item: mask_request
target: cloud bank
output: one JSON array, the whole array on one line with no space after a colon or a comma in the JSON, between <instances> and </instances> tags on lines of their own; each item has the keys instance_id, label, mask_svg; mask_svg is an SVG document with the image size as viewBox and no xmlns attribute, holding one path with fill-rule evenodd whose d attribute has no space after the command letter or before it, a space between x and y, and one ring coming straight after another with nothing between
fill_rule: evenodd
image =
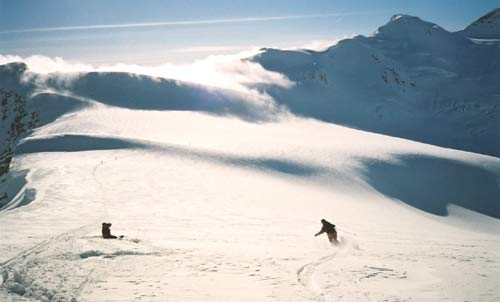
<instances>
[{"instance_id":1,"label":"cloud bank","mask_svg":"<svg viewBox=\"0 0 500 302\"><path fill-rule=\"evenodd\" d=\"M104 72L122 72L138 74L161 78L172 79L242 92L250 92L248 87L254 84L272 84L287 88L292 86L293 82L281 74L265 70L261 65L244 59L258 53L257 49L248 50L232 55L214 55L210 56L205 59L195 61L189 64L177 64L167 63L154 66L147 66L132 64L126 64L122 63L102 66L94 66L89 64L74 62L70 62L58 57L53 58L39 55L24 57L9 55L0 55L0 65L15 62L25 62L28 66L30 72L43 75L58 73L60 74L71 73Z\"/></svg>"},{"instance_id":2,"label":"cloud bank","mask_svg":"<svg viewBox=\"0 0 500 302\"><path fill-rule=\"evenodd\" d=\"M259 64L245 59L256 54L260 51L255 49L232 55L216 55L188 64L176 64L168 63L155 66L146 66L131 64L117 64L105 66L94 66L86 63L70 62L58 57L54 58L38 55L23 57L11 55L0 55L0 65L15 62L25 62L28 66L28 71L23 74L22 81L37 85L31 96L46 93L54 93L69 97L93 99L105 104L127 108L148 110L187 110L202 111L220 115L233 115L251 121L271 120L289 114L287 110L276 103L270 95L254 88L258 84L271 84L286 88L291 87L295 84L282 74L266 70ZM117 85L123 88L120 94L110 92L109 87L117 87ZM150 78L141 78L142 74ZM107 72L117 72L111 75Z\"/></svg>"}]
</instances>

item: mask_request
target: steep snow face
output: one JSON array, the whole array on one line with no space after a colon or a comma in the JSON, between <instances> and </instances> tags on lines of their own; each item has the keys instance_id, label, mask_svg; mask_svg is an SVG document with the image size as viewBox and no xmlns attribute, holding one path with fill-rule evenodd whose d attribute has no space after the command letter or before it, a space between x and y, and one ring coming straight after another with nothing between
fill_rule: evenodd
<instances>
[{"instance_id":1,"label":"steep snow face","mask_svg":"<svg viewBox=\"0 0 500 302\"><path fill-rule=\"evenodd\" d=\"M468 37L482 39L500 39L500 7L488 13L467 27L465 29L462 33Z\"/></svg>"},{"instance_id":2,"label":"steep snow face","mask_svg":"<svg viewBox=\"0 0 500 302\"><path fill-rule=\"evenodd\" d=\"M267 49L252 59L268 69L282 73L296 83L289 89L265 86L259 87L273 96L278 103L290 109L293 113L362 129L420 141L442 146L500 156L500 72L500 48L494 43L476 43L460 34L451 33L436 25L411 16L397 15L370 37L359 36L343 41L323 52L307 51L296 52Z\"/></svg>"},{"instance_id":3,"label":"steep snow face","mask_svg":"<svg viewBox=\"0 0 500 302\"><path fill-rule=\"evenodd\" d=\"M21 189L25 182L23 177L27 174L23 172L13 173L9 173L12 159L18 142L27 135L29 131L37 127L39 121L37 112L31 111L25 97L19 94L14 90L10 90L3 88L0 84L0 211L15 205L30 203L31 199L25 195L25 191ZM16 68L22 67L22 65L9 65L9 73L13 73L18 77Z\"/></svg>"}]
</instances>

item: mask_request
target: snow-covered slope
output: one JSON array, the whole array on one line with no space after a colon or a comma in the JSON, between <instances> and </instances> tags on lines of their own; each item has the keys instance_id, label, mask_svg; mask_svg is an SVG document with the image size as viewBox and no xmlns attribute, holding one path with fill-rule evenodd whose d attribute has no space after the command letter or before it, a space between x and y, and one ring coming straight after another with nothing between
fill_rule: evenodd
<instances>
[{"instance_id":1,"label":"snow-covered slope","mask_svg":"<svg viewBox=\"0 0 500 302\"><path fill-rule=\"evenodd\" d=\"M314 121L294 118L272 123L252 123L238 119L193 112L125 109L93 103L40 128L18 146L10 173L27 172L24 190L30 193L30 199L21 206L0 212L1 301L163 301L167 298L174 301L320 301L413 300L417 301L462 300L487 301L498 299L500 211L499 197L500 159L432 146ZM319 230L321 217L331 220L338 226L342 245L330 246L325 238L312 236ZM100 238L100 223L111 220L113 233L127 236L121 241L106 241Z\"/></svg>"},{"instance_id":2,"label":"snow-covered slope","mask_svg":"<svg viewBox=\"0 0 500 302\"><path fill-rule=\"evenodd\" d=\"M20 113L36 112L36 124L9 141L13 154L0 189L9 193L0 210L0 302L37 301L403 301L498 301L500 272L500 161L498 147L498 50L489 43L480 43L411 16L396 16L372 36L345 40L324 52L267 50L252 59L270 70L281 72L295 82L294 87L263 86L251 87L271 94L235 91L126 73L34 74L21 63L0 66L0 87L23 98L23 111L10 110L1 128L4 134ZM331 246L324 237L314 238L323 217L338 226L340 245ZM100 239L101 222L113 222L112 234L125 234L124 240ZM450 149L443 146L486 153L494 156ZM374 133L387 133L432 144ZM362 128L371 132L336 125L331 122Z\"/></svg>"},{"instance_id":3,"label":"snow-covered slope","mask_svg":"<svg viewBox=\"0 0 500 302\"><path fill-rule=\"evenodd\" d=\"M466 27L462 33L466 36L471 38L484 39L500 39L500 7L493 10L477 20L467 27Z\"/></svg>"},{"instance_id":4,"label":"snow-covered slope","mask_svg":"<svg viewBox=\"0 0 500 302\"><path fill-rule=\"evenodd\" d=\"M359 36L342 41L323 52L309 51L285 51L274 49L267 49L252 59L262 64L266 69L283 73L297 84L289 90L276 87L260 87L273 96L277 102L286 106L296 114L353 127L448 147L500 156L500 49L495 43L477 44L460 34L451 33L436 25L411 16L397 14L385 25L381 27L370 37Z\"/></svg>"},{"instance_id":5,"label":"snow-covered slope","mask_svg":"<svg viewBox=\"0 0 500 302\"><path fill-rule=\"evenodd\" d=\"M1 82L8 86L19 85L20 77L24 76L21 85L31 93L41 86L43 91L68 97L86 98L110 105L134 109L161 110L186 110L201 111L219 115L234 115L247 120L269 120L286 111L303 116L365 130L419 141L436 145L491 155L500 156L500 54L500 42L471 39L467 36L466 31L451 33L435 24L407 15L396 15L370 37L359 36L344 40L322 52L307 50L298 51L266 49L256 56L248 59L261 65L269 71L281 73L295 83L291 86L264 84L250 84L250 89L258 89L261 93L232 91L228 89L212 88L180 81L116 72L95 72L67 75L54 74L42 77L30 74L18 65L17 73L3 71ZM479 20L494 18L497 9Z\"/></svg>"}]
</instances>

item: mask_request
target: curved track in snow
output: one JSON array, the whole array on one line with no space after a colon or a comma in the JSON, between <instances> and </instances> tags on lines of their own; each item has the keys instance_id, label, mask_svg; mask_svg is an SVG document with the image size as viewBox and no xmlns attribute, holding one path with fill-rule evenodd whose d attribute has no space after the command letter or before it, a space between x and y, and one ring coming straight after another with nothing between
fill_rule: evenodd
<instances>
[{"instance_id":1,"label":"curved track in snow","mask_svg":"<svg viewBox=\"0 0 500 302\"><path fill-rule=\"evenodd\" d=\"M324 257L322 257L317 260L308 263L299 268L297 272L297 281L308 290L316 295L318 301L326 301L325 295L319 286L314 282L313 277L315 270L320 266L330 261L337 255L338 251L335 251L334 253Z\"/></svg>"},{"instance_id":2,"label":"curved track in snow","mask_svg":"<svg viewBox=\"0 0 500 302\"><path fill-rule=\"evenodd\" d=\"M4 289L11 294L13 294L42 301L75 301L80 294L87 283L91 280L91 276L97 267L96 264L89 266L89 269L75 268L80 271L76 284L66 284L65 278L57 278L47 281L48 285L39 283L37 277L49 275L54 271L53 262L61 262L55 266L62 271L71 270L72 268L62 264L66 261L81 258L81 255L73 255L74 246L79 238L83 238L86 233L106 217L100 217L98 220L66 231L41 241L26 249L0 264L1 281L0 285L0 289ZM103 165L102 161L92 169L92 176L96 183L98 184L104 198L105 192L102 184L97 177L96 172L99 167ZM48 262L52 258L59 261ZM106 208L105 212L108 217L108 213ZM67 291L68 285L71 290ZM68 295L66 292L73 293Z\"/></svg>"},{"instance_id":3,"label":"curved track in snow","mask_svg":"<svg viewBox=\"0 0 500 302\"><path fill-rule=\"evenodd\" d=\"M298 283L302 285L308 291L315 295L317 301L321 301L324 302L332 300L328 293L321 285L316 283L314 279L314 275L318 268L330 262L336 258L342 251L342 256L346 253L350 253L352 248L358 248L358 244L350 239L343 237L338 244L332 247L336 250L330 254L305 264L297 270L297 279Z\"/></svg>"}]
</instances>

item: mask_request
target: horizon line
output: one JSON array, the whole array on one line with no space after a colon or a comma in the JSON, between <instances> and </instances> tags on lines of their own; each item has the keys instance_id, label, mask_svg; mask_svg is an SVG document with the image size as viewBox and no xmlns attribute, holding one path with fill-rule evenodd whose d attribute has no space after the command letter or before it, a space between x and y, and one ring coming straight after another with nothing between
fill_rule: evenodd
<instances>
[{"instance_id":1,"label":"horizon line","mask_svg":"<svg viewBox=\"0 0 500 302\"><path fill-rule=\"evenodd\" d=\"M43 32L66 31L88 30L99 29L117 29L126 28L149 27L155 27L183 25L221 24L228 23L237 23L260 22L273 21L307 19L355 15L372 15L385 13L389 11L376 11L368 12L355 12L333 13L313 14L293 15L279 16L257 17L230 18L226 19L216 19L175 21L155 22L134 23L116 24L85 25L77 26L45 27L0 31L0 34L24 33Z\"/></svg>"}]
</instances>

